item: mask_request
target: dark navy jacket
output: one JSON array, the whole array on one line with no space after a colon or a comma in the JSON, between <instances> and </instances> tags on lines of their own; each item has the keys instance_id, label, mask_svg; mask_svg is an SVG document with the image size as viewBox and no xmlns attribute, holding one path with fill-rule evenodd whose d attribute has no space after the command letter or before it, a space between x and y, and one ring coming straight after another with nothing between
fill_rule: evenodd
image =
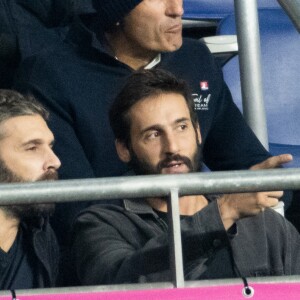
<instances>
[{"instance_id":1,"label":"dark navy jacket","mask_svg":"<svg viewBox=\"0 0 300 300\"><path fill-rule=\"evenodd\" d=\"M56 0L0 0L0 88L11 88L14 75L17 67L21 60L28 56L32 55L47 46L61 42L67 30L67 26L71 18L70 14L72 5L71 1L67 0L64 1Z\"/></svg>"},{"instance_id":2,"label":"dark navy jacket","mask_svg":"<svg viewBox=\"0 0 300 300\"><path fill-rule=\"evenodd\" d=\"M116 60L105 52L94 34L90 32L79 22L71 30L67 42L60 46L48 49L33 57L28 59L23 63L18 77L16 81L16 87L20 90L32 93L51 111L50 126L54 133L56 140L54 150L63 162L60 171L61 178L83 178L122 175L126 169L117 157L114 145L114 138L108 122L108 110L114 98L124 81L133 71L126 65ZM229 91L223 80L222 74L206 46L195 40L184 40L183 46L179 50L169 53L162 53L161 63L157 67L166 69L189 82L195 99L195 106L198 112L204 149L204 160L210 169L215 170L245 169L256 163L268 158L269 154L263 147L246 124L239 111L233 102Z\"/></svg>"}]
</instances>

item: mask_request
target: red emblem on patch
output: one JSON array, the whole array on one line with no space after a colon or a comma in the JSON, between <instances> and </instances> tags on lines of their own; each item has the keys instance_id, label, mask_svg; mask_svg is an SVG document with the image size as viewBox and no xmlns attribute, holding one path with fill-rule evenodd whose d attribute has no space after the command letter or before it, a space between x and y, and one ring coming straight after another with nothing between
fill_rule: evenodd
<instances>
[{"instance_id":1,"label":"red emblem on patch","mask_svg":"<svg viewBox=\"0 0 300 300\"><path fill-rule=\"evenodd\" d=\"M208 82L206 81L201 81L200 84L200 88L203 92L204 91L209 89Z\"/></svg>"}]
</instances>

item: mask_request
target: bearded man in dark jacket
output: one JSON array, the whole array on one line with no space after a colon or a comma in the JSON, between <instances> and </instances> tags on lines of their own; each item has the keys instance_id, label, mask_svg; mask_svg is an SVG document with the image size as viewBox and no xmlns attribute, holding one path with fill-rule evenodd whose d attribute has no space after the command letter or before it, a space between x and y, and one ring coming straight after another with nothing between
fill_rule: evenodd
<instances>
[{"instance_id":1,"label":"bearded man in dark jacket","mask_svg":"<svg viewBox=\"0 0 300 300\"><path fill-rule=\"evenodd\" d=\"M22 205L0 205L0 289L23 289L49 287L55 286L58 274L59 260L59 253L58 244L54 233L49 224L49 216L54 210L54 204L26 204ZM23 96L15 91L7 90L0 90L0 183L11 183L32 182L44 180L57 180L57 170L61 163L52 150L54 138L46 123L48 114L44 108L32 98Z\"/></svg>"},{"instance_id":2,"label":"bearded man in dark jacket","mask_svg":"<svg viewBox=\"0 0 300 300\"><path fill-rule=\"evenodd\" d=\"M179 204L185 280L228 278L240 276L246 277L300 274L300 237L295 228L279 214L271 209L278 204L278 199L283 195L281 191L220 195L215 199L208 195L179 195ZM200 170L202 140L200 129L194 103L186 83L161 70L148 70L132 74L116 99L110 112L110 122L116 138L115 143L118 155L123 162L129 164L137 175L164 174L179 174L183 176ZM166 198L150 197L143 199L123 199L122 206L110 205L95 205L80 213L75 223L72 241L72 259L79 284L97 284L159 282L171 280L169 269L167 203ZM252 169L262 168L258 163ZM268 161L272 166L272 160L277 158L272 157Z\"/></svg>"}]
</instances>

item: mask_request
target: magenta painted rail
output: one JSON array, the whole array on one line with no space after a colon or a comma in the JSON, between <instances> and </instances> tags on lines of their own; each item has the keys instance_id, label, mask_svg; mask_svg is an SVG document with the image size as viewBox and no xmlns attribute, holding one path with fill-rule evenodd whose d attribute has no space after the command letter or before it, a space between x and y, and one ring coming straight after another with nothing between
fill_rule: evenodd
<instances>
[{"instance_id":1,"label":"magenta painted rail","mask_svg":"<svg viewBox=\"0 0 300 300\"><path fill-rule=\"evenodd\" d=\"M31 295L27 294L16 294L18 300L99 300L156 300L194 300L199 299L203 300L220 299L224 300L247 299L263 300L270 299L275 300L277 299L300 300L300 283L252 283L248 284L253 288L254 292L250 298L243 295L243 284L236 284L212 286L181 288L155 289L119 291L77 292L50 294L35 294ZM12 300L12 295L7 296L0 296L0 300Z\"/></svg>"}]
</instances>

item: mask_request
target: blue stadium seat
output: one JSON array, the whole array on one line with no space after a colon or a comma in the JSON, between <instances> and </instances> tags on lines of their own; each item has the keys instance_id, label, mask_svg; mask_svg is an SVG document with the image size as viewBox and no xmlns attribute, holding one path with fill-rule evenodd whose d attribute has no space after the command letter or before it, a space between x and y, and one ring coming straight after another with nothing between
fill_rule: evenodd
<instances>
[{"instance_id":1,"label":"blue stadium seat","mask_svg":"<svg viewBox=\"0 0 300 300\"><path fill-rule=\"evenodd\" d=\"M260 34L261 38L262 72L264 97L267 119L270 148L270 152L274 154L289 152L294 154L294 162L289 166L294 167L300 167L300 95L299 91L300 73L300 36L288 17L282 9L261 9L259 12ZM224 77L232 93L235 102L242 111L242 104L238 61L238 57L234 57L223 67ZM234 15L230 15L222 20L217 31L219 35L232 34L236 34Z\"/></svg>"},{"instance_id":2,"label":"blue stadium seat","mask_svg":"<svg viewBox=\"0 0 300 300\"><path fill-rule=\"evenodd\" d=\"M234 12L234 0L184 0L184 9L185 11L184 18L189 19L221 19L230 14ZM280 6L276 0L258 0L258 8L279 8Z\"/></svg>"}]
</instances>

